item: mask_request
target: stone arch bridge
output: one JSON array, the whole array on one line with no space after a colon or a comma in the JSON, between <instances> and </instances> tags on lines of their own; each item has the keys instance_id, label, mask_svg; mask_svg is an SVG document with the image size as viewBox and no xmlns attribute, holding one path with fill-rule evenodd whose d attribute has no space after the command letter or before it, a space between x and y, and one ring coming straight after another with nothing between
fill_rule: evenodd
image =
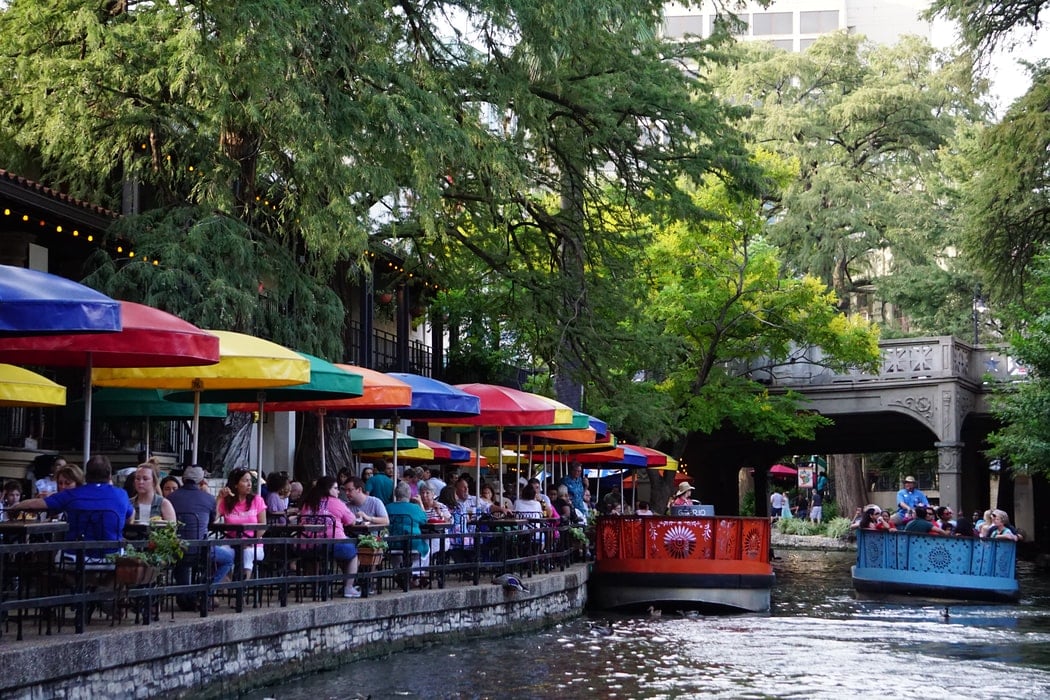
<instances>
[{"instance_id":1,"label":"stone arch bridge","mask_svg":"<svg viewBox=\"0 0 1050 700\"><path fill-rule=\"evenodd\" d=\"M987 447L985 438L996 426L989 408L989 397L994 386L1025 379L1025 369L1010 357L1007 346L971 346L949 336L880 341L882 360L878 374L859 372L837 374L822 366L820 349L812 349L790 364L771 371L752 371L752 376L767 384L772 391L793 389L806 397L806 407L832 419L835 424L819 431L814 440L777 444L761 443L730 432L690 437L683 455L699 484L701 494L727 506L735 487L738 468L772 463L785 454L829 454L937 450L941 502L968 509L986 505L989 462L980 452Z\"/></svg>"}]
</instances>

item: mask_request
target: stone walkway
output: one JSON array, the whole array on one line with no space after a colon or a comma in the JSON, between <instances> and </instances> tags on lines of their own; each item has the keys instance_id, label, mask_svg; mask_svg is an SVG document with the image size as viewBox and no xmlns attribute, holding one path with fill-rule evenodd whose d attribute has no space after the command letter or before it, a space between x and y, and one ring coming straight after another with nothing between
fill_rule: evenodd
<instances>
[{"instance_id":1,"label":"stone walkway","mask_svg":"<svg viewBox=\"0 0 1050 700\"><path fill-rule=\"evenodd\" d=\"M840 539L821 536L810 536L790 535L778 532L774 529L771 534L771 543L773 548L804 549L837 550L843 551L856 550L856 543Z\"/></svg>"}]
</instances>

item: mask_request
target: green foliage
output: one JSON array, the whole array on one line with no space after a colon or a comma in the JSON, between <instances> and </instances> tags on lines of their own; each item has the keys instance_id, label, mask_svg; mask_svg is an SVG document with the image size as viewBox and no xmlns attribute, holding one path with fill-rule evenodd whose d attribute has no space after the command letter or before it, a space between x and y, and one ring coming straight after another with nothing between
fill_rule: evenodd
<instances>
[{"instance_id":1,"label":"green foliage","mask_svg":"<svg viewBox=\"0 0 1050 700\"><path fill-rule=\"evenodd\" d=\"M945 274L959 275L952 258L942 253L959 242L950 214L958 199L956 180L944 161L954 153L956 134L984 116L976 82L965 61L952 62L915 37L905 38L893 46L875 46L856 35L844 32L823 36L801 54L786 53L756 41L739 47L744 59L728 70L717 71L714 78L720 94L756 106L745 127L758 143L797 163L797 177L780 192L769 195L767 215L774 219L767 239L779 247L789 271L814 275L834 290L841 308L866 307L875 299L890 300L909 318L911 332L941 333L960 326L968 304L958 304L954 283L938 285L935 298L921 297L913 312L906 286L883 287L884 278L912 270L912 279L942 279ZM945 328L933 310L951 309L951 323ZM879 321L893 326L896 318L884 317Z\"/></svg>"},{"instance_id":2,"label":"green foliage","mask_svg":"<svg viewBox=\"0 0 1050 700\"><path fill-rule=\"evenodd\" d=\"M827 523L839 517L840 513L840 507L838 502L833 500L825 500L822 507L822 520Z\"/></svg>"},{"instance_id":3,"label":"green foliage","mask_svg":"<svg viewBox=\"0 0 1050 700\"><path fill-rule=\"evenodd\" d=\"M1050 98L1050 67L1036 73L1031 89L1011 107L1000 123L985 130L967 154L972 158L973 176L965 190L966 198L965 217L968 248L989 279L991 292L1000 299L999 308L1010 302L1019 302L1034 310L1039 308L1031 303L1029 274L1037 256L1045 253L1050 242L1050 200L1046 197L1050 183L1050 112L1046 107Z\"/></svg>"},{"instance_id":4,"label":"green foliage","mask_svg":"<svg viewBox=\"0 0 1050 700\"><path fill-rule=\"evenodd\" d=\"M993 400L993 409L1004 426L988 437L991 447L986 453L992 458L1005 458L1010 467L1020 473L1040 473L1050 475L1050 350L1050 284L1050 258L1038 257L1033 267L1033 283L1029 288L1031 312L1022 313L1024 331L1013 336L1011 342L1013 355L1028 368L1028 380L1002 388Z\"/></svg>"},{"instance_id":5,"label":"green foliage","mask_svg":"<svg viewBox=\"0 0 1050 700\"><path fill-rule=\"evenodd\" d=\"M148 541L141 545L127 544L122 553L107 555L110 560L123 559L132 559L140 561L150 566L165 567L177 563L184 555L187 545L178 535L178 523L150 523Z\"/></svg>"},{"instance_id":6,"label":"green foliage","mask_svg":"<svg viewBox=\"0 0 1050 700\"><path fill-rule=\"evenodd\" d=\"M828 520L824 525L824 535L828 537L840 539L846 538L849 535L851 522L850 519L842 517L835 517Z\"/></svg>"},{"instance_id":7,"label":"green foliage","mask_svg":"<svg viewBox=\"0 0 1050 700\"><path fill-rule=\"evenodd\" d=\"M366 534L358 536L356 545L359 550L363 548L368 548L376 550L387 550L390 544L383 538L382 534L378 533L376 534Z\"/></svg>"},{"instance_id":8,"label":"green foliage","mask_svg":"<svg viewBox=\"0 0 1050 700\"><path fill-rule=\"evenodd\" d=\"M660 386L680 408L678 427L707 433L728 424L759 439L782 441L792 436L809 436L827 421L817 414L800 411L798 394L771 394L750 375L755 370L776 371L777 367L803 360L806 347L820 346L827 354L826 365L844 369L851 366L872 368L878 359L877 332L864 319L843 317L831 292L813 277L783 278L778 250L765 241L768 216L760 199L740 197L719 183L695 189L698 204L717 216L717 221L678 223L660 228L650 252L653 286L644 312L654 327L659 327L670 342L670 353L649 359L649 366L662 379ZM758 160L767 166L771 182L785 179L790 163L761 153Z\"/></svg>"},{"instance_id":9,"label":"green foliage","mask_svg":"<svg viewBox=\"0 0 1050 700\"><path fill-rule=\"evenodd\" d=\"M88 260L86 283L113 296L161 308L204 328L232 330L260 336L302 351L339 361L343 360L342 339L344 307L333 291L315 278L301 270L291 253L265 236L255 235L242 221L193 208L154 210L139 216L122 218L107 235L135 252L139 261L114 259L101 250ZM160 260L158 265L143 262L144 258Z\"/></svg>"},{"instance_id":10,"label":"green foliage","mask_svg":"<svg viewBox=\"0 0 1050 700\"><path fill-rule=\"evenodd\" d=\"M756 511L756 498L754 490L747 490L741 499L740 512L740 516L754 516Z\"/></svg>"},{"instance_id":11,"label":"green foliage","mask_svg":"<svg viewBox=\"0 0 1050 700\"><path fill-rule=\"evenodd\" d=\"M776 523L776 527L779 532L789 535L806 536L812 536L821 534L823 530L822 525L812 522L807 519L795 518L781 518Z\"/></svg>"}]
</instances>

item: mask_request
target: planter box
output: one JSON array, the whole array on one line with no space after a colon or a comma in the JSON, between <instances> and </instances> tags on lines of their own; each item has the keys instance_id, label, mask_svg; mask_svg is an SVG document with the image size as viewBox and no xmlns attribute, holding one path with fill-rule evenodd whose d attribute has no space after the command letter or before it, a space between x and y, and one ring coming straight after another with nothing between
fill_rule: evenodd
<instances>
[{"instance_id":1,"label":"planter box","mask_svg":"<svg viewBox=\"0 0 1050 700\"><path fill-rule=\"evenodd\" d=\"M115 580L117 584L131 587L148 585L154 582L159 573L159 568L146 564L140 560L129 558L117 558L115 562Z\"/></svg>"}]
</instances>

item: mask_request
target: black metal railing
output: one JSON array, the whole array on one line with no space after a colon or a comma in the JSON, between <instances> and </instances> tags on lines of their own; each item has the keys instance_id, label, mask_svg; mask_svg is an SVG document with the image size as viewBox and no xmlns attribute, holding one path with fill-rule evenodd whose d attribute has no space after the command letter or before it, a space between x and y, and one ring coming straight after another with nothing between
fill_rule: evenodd
<instances>
[{"instance_id":1,"label":"black metal railing","mask_svg":"<svg viewBox=\"0 0 1050 700\"><path fill-rule=\"evenodd\" d=\"M235 611L277 604L282 607L307 600L321 601L341 597L345 576L332 554L332 546L349 540L270 535L251 538L190 540L186 542L193 573L188 584L176 584L173 567L165 567L147 585L120 584L115 562L91 556L101 547L124 546L115 542L51 541L0 544L0 638L13 633L21 641L27 628L35 625L38 634L52 634L70 626L75 633L84 633L93 623L113 626L126 619L145 626L165 615L175 616L178 608L206 618L214 605L230 606ZM567 528L547 520L513 526L494 519L474 521L465 532L449 532L442 529L415 535L384 537L388 547L384 561L377 566L360 567L353 580L364 598L423 586L442 588L451 582L469 585L488 584L493 577L511 572L526 580L534 574L564 569L573 562L586 559L586 551L574 546L577 540ZM214 547L234 546L234 574L230 580L214 583L212 569ZM240 574L240 547L264 545L266 556L249 579ZM396 556L413 550L418 539L425 539L434 547L425 566L411 556Z\"/></svg>"}]
</instances>

